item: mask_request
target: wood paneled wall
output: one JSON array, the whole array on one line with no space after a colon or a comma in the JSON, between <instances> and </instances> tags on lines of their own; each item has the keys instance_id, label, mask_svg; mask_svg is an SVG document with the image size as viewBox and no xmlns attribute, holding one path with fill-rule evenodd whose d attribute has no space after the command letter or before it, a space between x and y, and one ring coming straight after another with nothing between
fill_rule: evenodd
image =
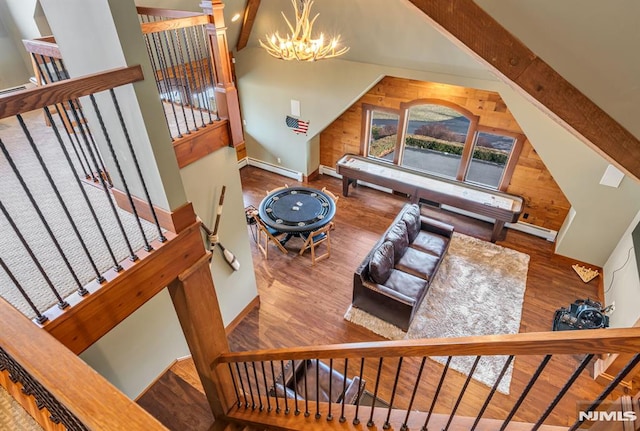
<instances>
[{"instance_id":1,"label":"wood paneled wall","mask_svg":"<svg viewBox=\"0 0 640 431\"><path fill-rule=\"evenodd\" d=\"M510 111L498 93L470 88L391 77L385 77L322 132L320 136L320 161L322 165L334 167L338 159L346 153L361 154L362 124L362 103L397 109L401 103L423 98L436 98L454 103L480 116L479 125L498 128L517 133L523 133ZM522 215L527 214L525 221L534 225L554 230L559 230L570 208L570 204L530 143L526 140L507 192L524 196L525 208Z\"/></svg>"}]
</instances>

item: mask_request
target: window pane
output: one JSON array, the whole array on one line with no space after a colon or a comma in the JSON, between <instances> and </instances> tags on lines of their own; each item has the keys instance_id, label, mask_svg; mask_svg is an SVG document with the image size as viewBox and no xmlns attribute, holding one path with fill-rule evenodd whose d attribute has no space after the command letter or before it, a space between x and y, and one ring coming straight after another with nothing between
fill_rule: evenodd
<instances>
[{"instance_id":1,"label":"window pane","mask_svg":"<svg viewBox=\"0 0 640 431\"><path fill-rule=\"evenodd\" d=\"M452 178L456 177L470 124L470 120L460 113L450 108L439 105L428 104L415 106L410 108L405 141L405 147L403 155L402 166L416 169Z\"/></svg>"},{"instance_id":2,"label":"window pane","mask_svg":"<svg viewBox=\"0 0 640 431\"><path fill-rule=\"evenodd\" d=\"M370 132L368 150L368 156L386 160L393 161L395 152L395 147L397 140L397 132L399 119L399 115L382 111L371 111L371 117Z\"/></svg>"},{"instance_id":3,"label":"window pane","mask_svg":"<svg viewBox=\"0 0 640 431\"><path fill-rule=\"evenodd\" d=\"M472 158L470 164L466 178L466 181L472 182L491 187L497 189L504 173L510 155L515 143L515 138L502 135L479 132L476 137Z\"/></svg>"}]
</instances>

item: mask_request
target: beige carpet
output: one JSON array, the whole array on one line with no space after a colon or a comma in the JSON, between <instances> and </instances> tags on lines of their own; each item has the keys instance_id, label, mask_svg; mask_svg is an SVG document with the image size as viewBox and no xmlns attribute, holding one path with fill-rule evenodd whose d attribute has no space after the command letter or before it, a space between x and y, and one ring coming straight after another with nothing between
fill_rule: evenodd
<instances>
[{"instance_id":1,"label":"beige carpet","mask_svg":"<svg viewBox=\"0 0 640 431\"><path fill-rule=\"evenodd\" d=\"M448 253L441 265L437 275L407 332L354 307L350 307L345 315L345 319L368 329L386 338L395 340L427 338L438 338L517 333L519 329L529 260L528 255L455 232ZM473 377L488 386L493 386L507 357L482 357ZM475 357L458 357L453 359L450 367L465 374L470 370ZM498 391L508 394L511 378L510 368L500 383ZM433 358L443 363L447 358Z\"/></svg>"},{"instance_id":2,"label":"beige carpet","mask_svg":"<svg viewBox=\"0 0 640 431\"><path fill-rule=\"evenodd\" d=\"M0 430L23 431L38 431L43 429L11 396L1 385L0 388Z\"/></svg>"}]
</instances>

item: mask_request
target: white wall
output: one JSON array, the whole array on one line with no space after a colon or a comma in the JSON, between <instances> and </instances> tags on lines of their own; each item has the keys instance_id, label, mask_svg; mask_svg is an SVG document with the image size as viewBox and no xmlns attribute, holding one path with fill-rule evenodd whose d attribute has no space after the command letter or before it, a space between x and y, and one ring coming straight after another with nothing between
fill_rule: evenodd
<instances>
[{"instance_id":1,"label":"white wall","mask_svg":"<svg viewBox=\"0 0 640 431\"><path fill-rule=\"evenodd\" d=\"M116 327L82 353L80 357L126 395L134 400L145 389L175 360L190 354L168 291L164 289Z\"/></svg>"},{"instance_id":2,"label":"white wall","mask_svg":"<svg viewBox=\"0 0 640 431\"><path fill-rule=\"evenodd\" d=\"M615 249L604 266L605 304L609 305L615 301L615 310L610 317L610 327L616 328L634 326L640 317L640 280L631 233L640 221L640 211L628 227Z\"/></svg>"},{"instance_id":3,"label":"white wall","mask_svg":"<svg viewBox=\"0 0 640 431\"><path fill-rule=\"evenodd\" d=\"M31 74L31 67L27 68L21 55L20 46L16 46L14 39L11 34L10 27L13 23L9 11L5 2L0 2L0 90L24 84L28 81Z\"/></svg>"},{"instance_id":4,"label":"white wall","mask_svg":"<svg viewBox=\"0 0 640 431\"><path fill-rule=\"evenodd\" d=\"M182 178L189 201L193 203L194 209L207 226L213 228L222 186L226 186L225 196L218 235L222 245L235 254L240 264L240 271L233 271L225 262L219 247L213 251L211 270L225 326L229 324L258 294L249 241L249 236L245 219L240 177L234 149L228 147L219 150L181 169Z\"/></svg>"}]
</instances>

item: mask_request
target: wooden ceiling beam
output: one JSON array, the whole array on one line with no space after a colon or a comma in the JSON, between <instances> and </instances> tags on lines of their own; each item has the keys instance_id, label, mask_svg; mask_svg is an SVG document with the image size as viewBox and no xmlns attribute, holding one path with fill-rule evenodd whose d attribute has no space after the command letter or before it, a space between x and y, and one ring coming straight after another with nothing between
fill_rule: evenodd
<instances>
[{"instance_id":1,"label":"wooden ceiling beam","mask_svg":"<svg viewBox=\"0 0 640 431\"><path fill-rule=\"evenodd\" d=\"M507 83L512 85L553 119L621 170L636 179L640 179L640 140L627 130L551 67L471 0L453 0L445 2L437 0L410 0L417 8L423 12L437 29L459 46L486 64Z\"/></svg>"},{"instance_id":2,"label":"wooden ceiling beam","mask_svg":"<svg viewBox=\"0 0 640 431\"><path fill-rule=\"evenodd\" d=\"M260 5L260 0L248 0L246 7L241 30L236 47L237 51L239 51L244 48L247 44L250 36L257 12Z\"/></svg>"}]
</instances>

